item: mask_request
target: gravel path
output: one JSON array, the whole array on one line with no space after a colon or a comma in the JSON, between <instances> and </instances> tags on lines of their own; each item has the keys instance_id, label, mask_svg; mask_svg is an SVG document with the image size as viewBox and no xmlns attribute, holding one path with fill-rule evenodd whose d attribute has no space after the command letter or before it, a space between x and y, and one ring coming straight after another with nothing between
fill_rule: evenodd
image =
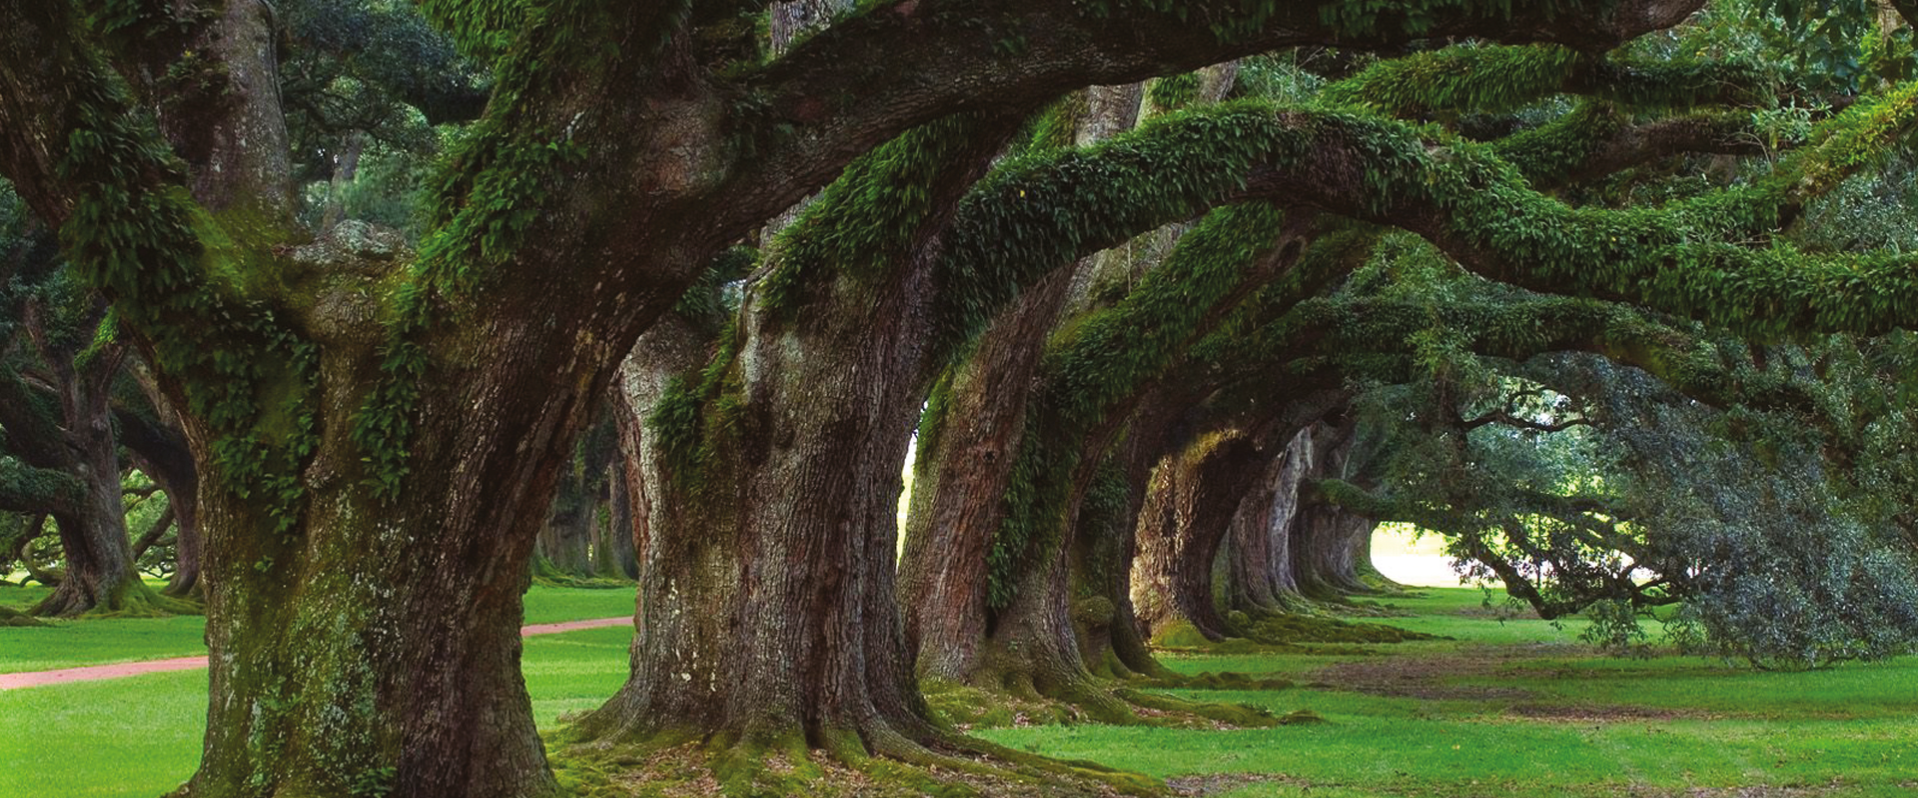
<instances>
[{"instance_id":1,"label":"gravel path","mask_svg":"<svg viewBox=\"0 0 1918 798\"><path fill-rule=\"evenodd\" d=\"M128 677L156 673L200 669L207 667L207 656L196 656L169 659L80 667L34 672L0 674L0 690L5 690ZM617 617L525 626L521 630L522 637L632 624L631 616Z\"/></svg>"}]
</instances>

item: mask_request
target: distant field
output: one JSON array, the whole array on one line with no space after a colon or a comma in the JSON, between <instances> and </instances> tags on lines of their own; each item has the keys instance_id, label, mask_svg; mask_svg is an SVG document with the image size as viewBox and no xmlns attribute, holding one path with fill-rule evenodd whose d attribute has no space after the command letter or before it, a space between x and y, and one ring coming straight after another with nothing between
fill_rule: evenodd
<instances>
[{"instance_id":1,"label":"distant field","mask_svg":"<svg viewBox=\"0 0 1918 798\"><path fill-rule=\"evenodd\" d=\"M1429 534L1419 537L1415 528L1404 524L1386 524L1379 527L1372 538L1372 550L1374 563L1383 575L1403 585L1419 587L1459 587L1461 583L1459 576L1451 567L1451 559L1442 553L1442 540L1436 535Z\"/></svg>"}]
</instances>

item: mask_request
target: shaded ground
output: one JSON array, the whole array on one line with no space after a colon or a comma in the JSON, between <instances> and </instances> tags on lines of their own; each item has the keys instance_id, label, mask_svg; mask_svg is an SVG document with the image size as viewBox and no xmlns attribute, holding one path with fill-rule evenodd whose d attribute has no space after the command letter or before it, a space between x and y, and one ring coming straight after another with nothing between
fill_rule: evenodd
<instances>
[{"instance_id":1,"label":"shaded ground","mask_svg":"<svg viewBox=\"0 0 1918 798\"><path fill-rule=\"evenodd\" d=\"M1388 656L1337 663L1312 672L1307 676L1307 687L1341 690L1384 696L1408 697L1432 700L1521 700L1535 697L1532 692L1521 688L1453 683L1461 679L1495 677L1515 661L1538 656L1521 647L1501 646L1480 646L1459 654L1414 656L1410 655Z\"/></svg>"}]
</instances>

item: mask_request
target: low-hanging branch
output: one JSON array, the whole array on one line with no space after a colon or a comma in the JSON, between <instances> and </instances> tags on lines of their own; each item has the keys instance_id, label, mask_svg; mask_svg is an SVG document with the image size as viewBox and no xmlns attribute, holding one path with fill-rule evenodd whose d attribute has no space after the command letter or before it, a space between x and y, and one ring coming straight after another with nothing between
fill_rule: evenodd
<instances>
[{"instance_id":1,"label":"low-hanging branch","mask_svg":"<svg viewBox=\"0 0 1918 798\"><path fill-rule=\"evenodd\" d=\"M176 518L175 511L172 506L168 506L150 526L148 530L136 541L133 547L133 557L137 560L161 540L164 534L174 525Z\"/></svg>"},{"instance_id":2,"label":"low-hanging branch","mask_svg":"<svg viewBox=\"0 0 1918 798\"><path fill-rule=\"evenodd\" d=\"M1459 508L1442 503L1390 497L1338 479L1322 479L1308 488L1313 500L1328 502L1350 513L1381 522L1403 522L1444 533L1454 541L1459 551L1497 575L1511 595L1528 603L1542 618L1553 619L1577 613L1599 600L1621 599L1638 608L1668 605L1682 599L1671 591L1667 578L1639 581L1631 575L1643 567L1641 560L1612 571L1575 558L1571 559L1532 543L1522 516L1546 516L1586 532L1583 543L1595 550L1619 551L1645 558L1650 553L1621 534L1591 534L1596 527L1589 508L1604 505L1603 500L1581 497L1560 497L1532 492L1529 506ZM1550 572L1560 584L1556 592L1541 586L1539 575L1530 575L1484 540L1487 530L1495 531L1527 562L1552 565Z\"/></svg>"},{"instance_id":3,"label":"low-hanging branch","mask_svg":"<svg viewBox=\"0 0 1918 798\"><path fill-rule=\"evenodd\" d=\"M1603 178L1632 167L1650 164L1678 155L1701 154L1753 156L1768 153L1767 140L1749 113L1699 112L1645 122L1634 121L1628 112L1611 103L1589 102L1545 124L1520 131L1490 143L1493 151L1516 167L1537 190L1547 191ZM1780 142L1783 147L1795 146L1796 142Z\"/></svg>"},{"instance_id":4,"label":"low-hanging branch","mask_svg":"<svg viewBox=\"0 0 1918 798\"><path fill-rule=\"evenodd\" d=\"M1395 4L1216 0L1123 0L1089 3L1072 0L897 0L870 5L861 15L837 23L740 81L743 92L757 101L743 122L757 129L789 131L760 162L740 174L741 185L819 184L828 176L800 174L824 161L822 151L870 148L908 128L952 111L1007 107L1036 108L1074 87L1127 83L1280 48L1323 44L1358 50L1394 49L1419 39L1468 38L1515 43L1553 42L1581 50L1604 51L1647 32L1673 26L1703 5L1702 0L1629 0L1615 3L1519 4L1484 2ZM939 23L953 16L984 21L983 27ZM1018 56L1018 69L1005 68L1005 53ZM859 100L827 103L820 98L855 97ZM785 206L781 205L753 218L765 219ZM777 198L790 205L802 194ZM902 55L900 41L915 43Z\"/></svg>"}]
</instances>

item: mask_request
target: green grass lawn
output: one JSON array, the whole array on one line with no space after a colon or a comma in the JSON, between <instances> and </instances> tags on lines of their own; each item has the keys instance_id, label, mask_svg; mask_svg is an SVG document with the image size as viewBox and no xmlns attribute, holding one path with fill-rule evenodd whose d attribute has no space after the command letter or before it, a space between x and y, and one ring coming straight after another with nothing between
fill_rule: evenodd
<instances>
[{"instance_id":1,"label":"green grass lawn","mask_svg":"<svg viewBox=\"0 0 1918 798\"><path fill-rule=\"evenodd\" d=\"M1618 659L1597 657L1575 644L1581 624L1486 618L1479 590L1427 590L1427 598L1386 602L1417 617L1380 619L1384 623L1459 638L1373 647L1371 656L1184 656L1165 660L1178 671L1261 670L1292 678L1304 687L1274 692L1176 692L1185 698L1247 702L1280 714L1307 708L1328 720L1322 724L1221 732L1097 726L1000 729L980 733L998 743L1051 755L1101 761L1172 779L1247 773L1261 779L1217 794L1231 798L1275 796L1664 796L1692 798L1918 796L1918 657L1804 673L1759 672L1695 658ZM1366 675L1412 676L1434 663L1449 663L1398 696L1353 691ZM1790 788L1784 792L1740 791L1756 787ZM1405 686L1385 679L1388 692Z\"/></svg>"},{"instance_id":2,"label":"green grass lawn","mask_svg":"<svg viewBox=\"0 0 1918 798\"><path fill-rule=\"evenodd\" d=\"M15 732L0 737L0 798L87 796L153 798L173 788L190 775L198 759L206 709L206 676L202 670L51 687L0 691L0 716L14 723ZM47 628L0 628L0 673L202 654L202 617L156 619L66 621ZM563 713L598 707L625 679L630 628L610 627L529 638L525 641L524 672L539 724L547 726ZM528 624L625 616L633 613L633 591L535 587L525 596ZM19 604L20 588L0 588L0 604Z\"/></svg>"},{"instance_id":3,"label":"green grass lawn","mask_svg":"<svg viewBox=\"0 0 1918 798\"><path fill-rule=\"evenodd\" d=\"M175 616L155 619L108 619L49 622L49 627L11 627L0 629L0 674L81 666L160 659L204 654L204 618L196 616ZM535 586L525 597L526 624L538 624L575 620L630 616L634 611L634 592L630 589L584 589ZM25 608L44 597L49 590L38 585L29 587L0 586L0 606Z\"/></svg>"},{"instance_id":4,"label":"green grass lawn","mask_svg":"<svg viewBox=\"0 0 1918 798\"><path fill-rule=\"evenodd\" d=\"M1387 602L1414 616L1377 620L1459 639L1367 647L1368 654L1187 656L1166 658L1177 671L1277 672L1302 686L1283 691L1178 693L1194 699L1240 701L1282 712L1310 708L1328 722L1271 729L1215 731L1093 726L998 729L980 733L1002 744L1057 756L1091 759L1181 781L1203 779L1226 798L1405 796L1655 796L1675 798L1836 798L1918 795L1918 658L1805 673L1760 673L1691 658L1621 660L1593 656L1576 645L1577 625L1487 618L1476 590L1433 590L1425 598ZM175 786L194 769L204 715L204 674L193 672L0 693L0 716L15 720L17 732L0 738L0 797L50 795L152 798ZM563 713L594 708L624 680L629 629L606 628L533 638L526 641L525 674L539 724L549 728ZM528 598L530 623L630 613L631 593L538 588ZM38 641L85 641L93 657L143 624L161 628L172 621L92 621L61 625L71 636ZM26 661L16 631L0 628L0 654L6 662ZM81 659L63 651L31 655L45 661Z\"/></svg>"}]
</instances>

